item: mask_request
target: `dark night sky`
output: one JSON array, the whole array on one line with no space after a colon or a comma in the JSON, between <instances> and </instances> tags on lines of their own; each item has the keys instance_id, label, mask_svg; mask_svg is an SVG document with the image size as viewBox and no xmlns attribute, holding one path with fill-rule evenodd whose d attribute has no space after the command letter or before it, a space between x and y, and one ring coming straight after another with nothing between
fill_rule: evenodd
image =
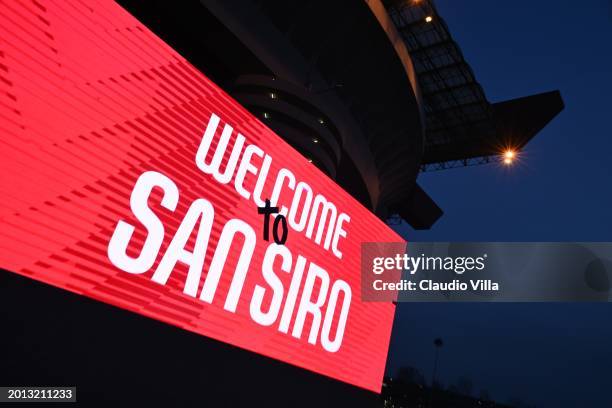
<instances>
[{"instance_id":1,"label":"dark night sky","mask_svg":"<svg viewBox=\"0 0 612 408\"><path fill-rule=\"evenodd\" d=\"M413 231L404 226L400 231L410 241L612 241L612 184L609 180L612 170L612 132L610 128L612 109L612 3L608 0L508 2L480 0L437 0L436 4L491 102L557 89L561 91L566 107L527 147L516 166L506 170L497 164L422 174L418 181L445 211L443 218L429 231ZM612 304L417 304L399 305L389 358L388 373L393 374L402 364L420 368L430 378L433 359L432 339L440 335L446 341L440 358L439 377L447 385L463 375L472 379L476 391L486 389L500 402L514 396L539 407L612 407L612 375Z\"/></svg>"}]
</instances>

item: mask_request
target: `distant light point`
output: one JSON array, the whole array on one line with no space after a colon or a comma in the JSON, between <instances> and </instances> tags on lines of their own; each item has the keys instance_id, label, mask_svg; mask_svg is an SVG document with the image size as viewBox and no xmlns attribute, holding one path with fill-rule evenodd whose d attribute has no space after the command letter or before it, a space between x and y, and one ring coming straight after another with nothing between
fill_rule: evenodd
<instances>
[{"instance_id":1,"label":"distant light point","mask_svg":"<svg viewBox=\"0 0 612 408\"><path fill-rule=\"evenodd\" d=\"M511 149L508 149L504 151L503 156L503 163L507 165L511 165L513 163L516 158L517 154L515 150Z\"/></svg>"}]
</instances>

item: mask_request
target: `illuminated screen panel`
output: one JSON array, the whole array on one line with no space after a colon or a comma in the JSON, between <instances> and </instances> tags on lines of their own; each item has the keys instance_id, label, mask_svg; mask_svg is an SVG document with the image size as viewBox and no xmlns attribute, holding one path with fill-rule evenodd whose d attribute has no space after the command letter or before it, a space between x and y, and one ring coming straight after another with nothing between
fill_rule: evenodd
<instances>
[{"instance_id":1,"label":"illuminated screen panel","mask_svg":"<svg viewBox=\"0 0 612 408\"><path fill-rule=\"evenodd\" d=\"M0 6L0 113L2 172L0 214L0 266L4 269L373 391L380 391L394 311L392 303L365 303L360 301L360 244L365 241L396 242L401 239L325 175L113 1L82 2L76 1L51 2L38 0L29 2L3 2ZM264 216L257 211L267 197L286 217L286 244L273 243L283 239L283 216L269 217L270 240L263 239Z\"/></svg>"}]
</instances>

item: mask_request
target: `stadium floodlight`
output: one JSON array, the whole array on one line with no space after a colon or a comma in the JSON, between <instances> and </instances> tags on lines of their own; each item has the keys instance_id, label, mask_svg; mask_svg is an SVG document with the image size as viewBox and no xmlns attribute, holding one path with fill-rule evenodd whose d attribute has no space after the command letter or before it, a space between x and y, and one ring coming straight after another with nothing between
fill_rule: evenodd
<instances>
[{"instance_id":1,"label":"stadium floodlight","mask_svg":"<svg viewBox=\"0 0 612 408\"><path fill-rule=\"evenodd\" d=\"M508 165L512 164L515 159L516 159L517 153L515 150L511 149L508 149L504 151L503 156L503 160L504 164Z\"/></svg>"}]
</instances>

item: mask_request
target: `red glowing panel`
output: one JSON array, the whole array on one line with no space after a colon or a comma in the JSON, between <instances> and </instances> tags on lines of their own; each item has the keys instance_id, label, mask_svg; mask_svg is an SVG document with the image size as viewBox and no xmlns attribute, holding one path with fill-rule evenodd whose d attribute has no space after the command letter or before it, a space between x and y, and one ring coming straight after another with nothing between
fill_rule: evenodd
<instances>
[{"instance_id":1,"label":"red glowing panel","mask_svg":"<svg viewBox=\"0 0 612 408\"><path fill-rule=\"evenodd\" d=\"M392 303L367 303L360 301L360 244L365 241L395 242L400 240L390 229L118 5L106 0L86 5L81 1L38 2L3 2L0 6L0 115L2 171L0 214L0 267L188 330L374 391L380 391L394 311ZM256 211L265 198L286 209L288 225L286 246L262 239L264 217Z\"/></svg>"}]
</instances>

